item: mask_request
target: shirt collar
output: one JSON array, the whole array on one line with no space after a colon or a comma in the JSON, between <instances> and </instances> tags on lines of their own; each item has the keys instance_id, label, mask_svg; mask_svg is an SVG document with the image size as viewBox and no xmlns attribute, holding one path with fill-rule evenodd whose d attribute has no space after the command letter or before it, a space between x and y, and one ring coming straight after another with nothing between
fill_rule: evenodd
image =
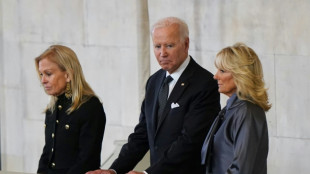
<instances>
[{"instance_id":1,"label":"shirt collar","mask_svg":"<svg viewBox=\"0 0 310 174\"><path fill-rule=\"evenodd\" d=\"M173 79L173 81L178 81L179 77L181 76L185 69L188 65L190 61L190 56L188 55L187 57L177 70L175 71L171 74L168 73L168 71L166 71L166 77L170 75Z\"/></svg>"},{"instance_id":2,"label":"shirt collar","mask_svg":"<svg viewBox=\"0 0 310 174\"><path fill-rule=\"evenodd\" d=\"M237 98L237 94L235 92L227 101L226 110L230 110L229 109Z\"/></svg>"}]
</instances>

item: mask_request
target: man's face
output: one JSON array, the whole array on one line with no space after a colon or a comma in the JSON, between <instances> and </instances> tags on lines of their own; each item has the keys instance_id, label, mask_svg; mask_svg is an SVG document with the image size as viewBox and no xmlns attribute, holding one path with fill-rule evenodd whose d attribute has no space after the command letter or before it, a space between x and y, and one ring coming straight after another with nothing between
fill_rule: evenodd
<instances>
[{"instance_id":1,"label":"man's face","mask_svg":"<svg viewBox=\"0 0 310 174\"><path fill-rule=\"evenodd\" d=\"M189 42L189 38L182 39L180 36L179 27L178 25L173 24L167 27L155 28L152 33L152 37L154 49L154 53L159 64L162 68L163 69L169 72L170 74L174 72L184 61L187 57L188 56Z\"/></svg>"}]
</instances>

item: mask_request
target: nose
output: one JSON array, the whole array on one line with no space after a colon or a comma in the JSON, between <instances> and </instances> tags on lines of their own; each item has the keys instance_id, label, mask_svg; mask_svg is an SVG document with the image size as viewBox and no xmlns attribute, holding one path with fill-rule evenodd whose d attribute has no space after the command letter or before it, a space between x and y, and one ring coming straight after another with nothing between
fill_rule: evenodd
<instances>
[{"instance_id":1,"label":"nose","mask_svg":"<svg viewBox=\"0 0 310 174\"><path fill-rule=\"evenodd\" d=\"M160 52L160 56L162 56L162 57L167 55L167 52L165 47L163 47L165 46L161 47Z\"/></svg>"},{"instance_id":2,"label":"nose","mask_svg":"<svg viewBox=\"0 0 310 174\"><path fill-rule=\"evenodd\" d=\"M41 79L41 83L44 84L48 81L47 80L44 74L43 76L42 74Z\"/></svg>"},{"instance_id":3,"label":"nose","mask_svg":"<svg viewBox=\"0 0 310 174\"><path fill-rule=\"evenodd\" d=\"M218 74L219 70L217 70L217 71L213 77L215 80L218 80Z\"/></svg>"}]
</instances>

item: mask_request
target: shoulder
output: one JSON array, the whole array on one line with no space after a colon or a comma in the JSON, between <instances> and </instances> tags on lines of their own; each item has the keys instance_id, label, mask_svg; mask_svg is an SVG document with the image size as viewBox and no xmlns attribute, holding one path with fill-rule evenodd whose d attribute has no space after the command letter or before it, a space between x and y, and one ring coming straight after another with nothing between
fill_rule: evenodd
<instances>
[{"instance_id":1,"label":"shoulder","mask_svg":"<svg viewBox=\"0 0 310 174\"><path fill-rule=\"evenodd\" d=\"M102 108L103 106L101 102L98 97L94 96L85 96L83 97L87 97L85 102L80 106L80 109L87 109L98 108Z\"/></svg>"},{"instance_id":2,"label":"shoulder","mask_svg":"<svg viewBox=\"0 0 310 174\"><path fill-rule=\"evenodd\" d=\"M243 100L242 102L244 103L242 107L244 111L243 112L247 115L249 115L249 117L259 118L261 117L265 117L265 113L263 109L257 105L248 101Z\"/></svg>"},{"instance_id":3,"label":"shoulder","mask_svg":"<svg viewBox=\"0 0 310 174\"><path fill-rule=\"evenodd\" d=\"M157 71L149 77L148 81L153 80L154 80L164 77L166 73L166 71L162 69L160 69Z\"/></svg>"},{"instance_id":4,"label":"shoulder","mask_svg":"<svg viewBox=\"0 0 310 174\"><path fill-rule=\"evenodd\" d=\"M147 81L146 86L149 86L151 84L152 87L154 84L155 83L157 83L161 81L161 79L162 81L166 73L167 72L162 69L159 70L150 76Z\"/></svg>"},{"instance_id":5,"label":"shoulder","mask_svg":"<svg viewBox=\"0 0 310 174\"><path fill-rule=\"evenodd\" d=\"M206 75L212 77L213 77L213 74L209 71L203 67L199 64L192 58L188 66L188 69L191 69L197 73L200 73L204 75L204 76Z\"/></svg>"},{"instance_id":6,"label":"shoulder","mask_svg":"<svg viewBox=\"0 0 310 174\"><path fill-rule=\"evenodd\" d=\"M190 62L186 69L185 69L184 73L191 74L192 74L192 80L196 80L201 82L212 83L216 84L216 80L214 80L213 76L214 76L211 72L204 68L200 65L192 58L191 58Z\"/></svg>"},{"instance_id":7,"label":"shoulder","mask_svg":"<svg viewBox=\"0 0 310 174\"><path fill-rule=\"evenodd\" d=\"M257 123L262 123L266 122L266 116L264 110L260 107L259 106L248 101L242 100L238 100L238 102L234 109L233 107L234 113L234 118L235 122L239 124L250 123L250 124Z\"/></svg>"},{"instance_id":8,"label":"shoulder","mask_svg":"<svg viewBox=\"0 0 310 174\"><path fill-rule=\"evenodd\" d=\"M212 73L201 66L192 59L191 60L188 66L184 71L182 75L182 76L186 78L183 79L188 79L188 81L191 85L190 86L196 90L199 91L214 92L218 93L218 88L217 81L213 78L213 74Z\"/></svg>"},{"instance_id":9,"label":"shoulder","mask_svg":"<svg viewBox=\"0 0 310 174\"><path fill-rule=\"evenodd\" d=\"M93 96L91 96L88 100L81 105L73 114L74 114L78 115L80 119L84 121L89 120L97 121L100 120L105 121L105 112L102 104L98 98L99 97ZM100 122L102 121L98 121Z\"/></svg>"},{"instance_id":10,"label":"shoulder","mask_svg":"<svg viewBox=\"0 0 310 174\"><path fill-rule=\"evenodd\" d=\"M89 96L91 97L87 97L90 98L84 103L89 103L96 104L94 103L100 104L101 104L101 103L98 97L96 96Z\"/></svg>"}]
</instances>

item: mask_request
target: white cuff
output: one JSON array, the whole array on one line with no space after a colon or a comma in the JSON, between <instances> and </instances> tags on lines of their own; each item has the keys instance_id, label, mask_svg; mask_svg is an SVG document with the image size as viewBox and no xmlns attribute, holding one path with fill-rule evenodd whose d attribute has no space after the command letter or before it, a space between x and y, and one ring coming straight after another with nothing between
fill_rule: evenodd
<instances>
[{"instance_id":1,"label":"white cuff","mask_svg":"<svg viewBox=\"0 0 310 174\"><path fill-rule=\"evenodd\" d=\"M144 174L149 174L145 171L143 171Z\"/></svg>"}]
</instances>

